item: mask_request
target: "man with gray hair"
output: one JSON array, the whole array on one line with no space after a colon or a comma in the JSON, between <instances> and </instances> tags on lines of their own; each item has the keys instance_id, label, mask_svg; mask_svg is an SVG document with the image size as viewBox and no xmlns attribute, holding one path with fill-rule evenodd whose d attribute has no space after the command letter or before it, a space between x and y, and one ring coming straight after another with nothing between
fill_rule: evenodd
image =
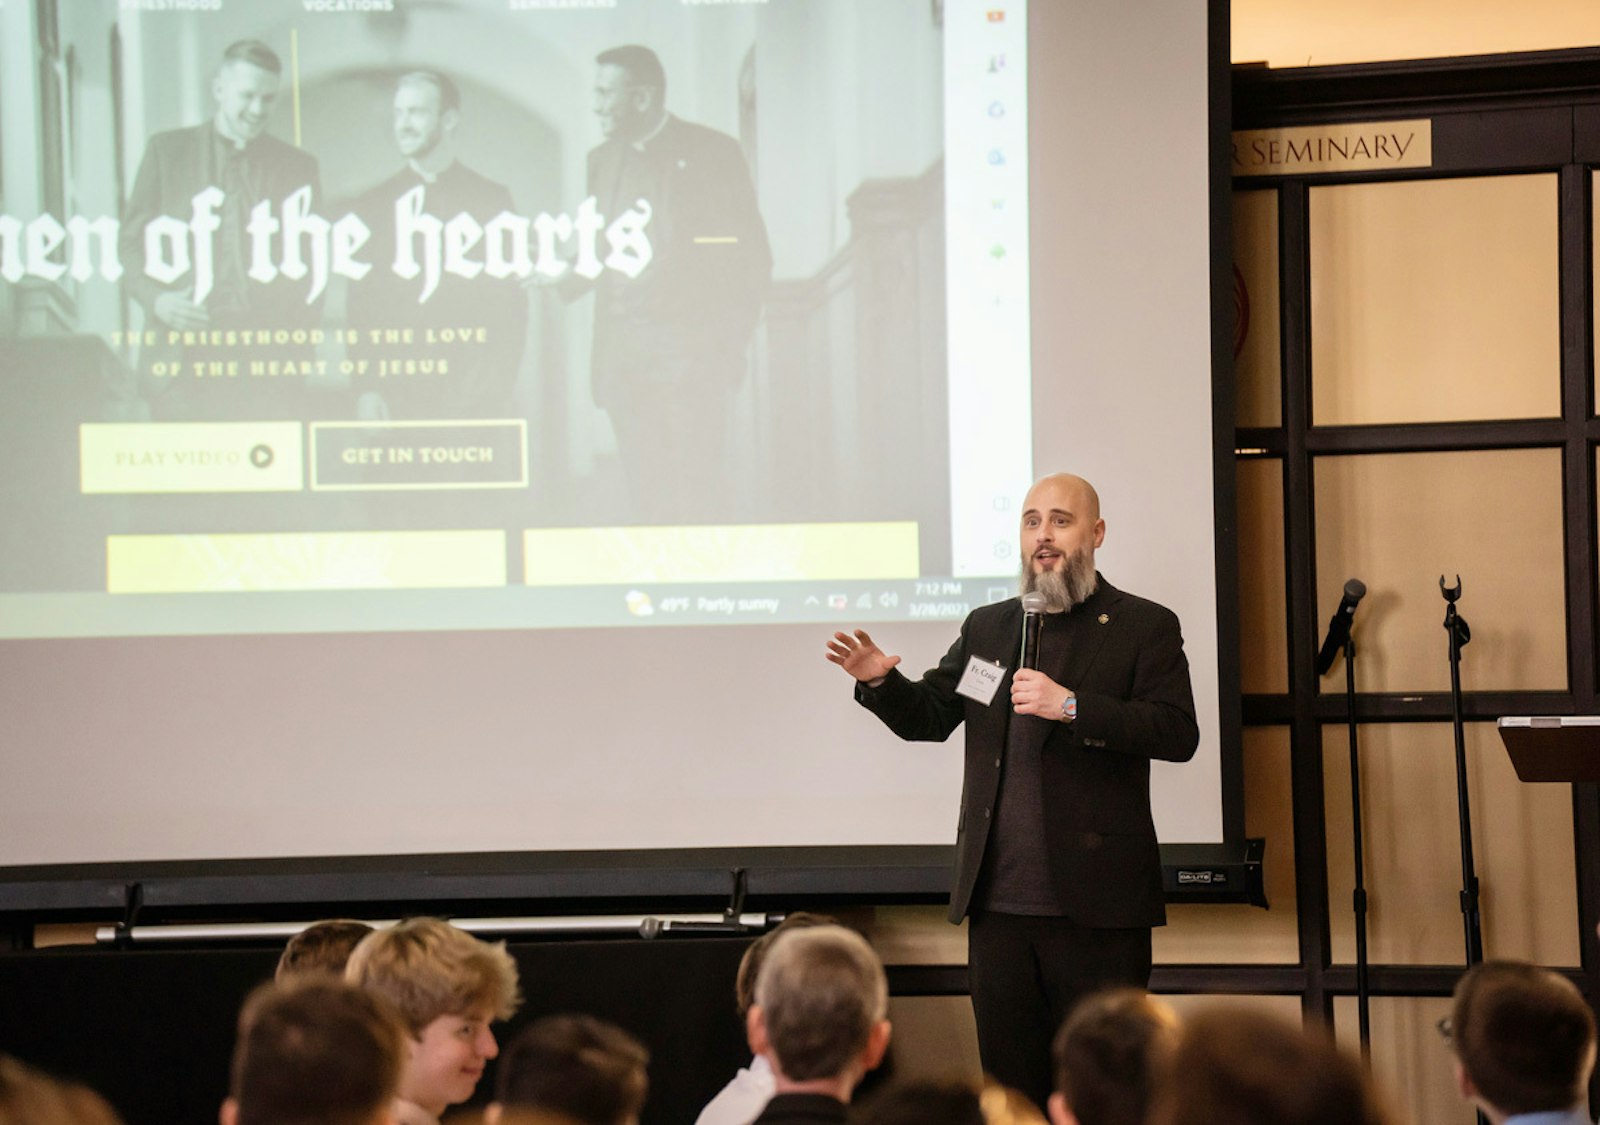
<instances>
[{"instance_id":1,"label":"man with gray hair","mask_svg":"<svg viewBox=\"0 0 1600 1125\"><path fill-rule=\"evenodd\" d=\"M806 1125L844 1122L851 1095L865 1074L880 1064L892 1032L887 1018L887 985L881 962L862 936L840 926L826 925L794 930L777 938L767 956L756 984L755 1004L748 1010L747 1029L752 1050L768 1060L775 1078L775 1093L753 1125Z\"/></svg>"}]
</instances>

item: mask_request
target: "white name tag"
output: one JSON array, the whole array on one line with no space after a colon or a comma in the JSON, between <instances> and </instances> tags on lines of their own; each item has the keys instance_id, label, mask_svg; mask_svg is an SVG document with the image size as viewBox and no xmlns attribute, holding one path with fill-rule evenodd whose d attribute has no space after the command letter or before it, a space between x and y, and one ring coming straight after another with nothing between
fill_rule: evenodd
<instances>
[{"instance_id":1,"label":"white name tag","mask_svg":"<svg viewBox=\"0 0 1600 1125\"><path fill-rule=\"evenodd\" d=\"M997 662L991 662L973 655L956 689L956 693L986 705L990 704L1007 672L1007 668Z\"/></svg>"}]
</instances>

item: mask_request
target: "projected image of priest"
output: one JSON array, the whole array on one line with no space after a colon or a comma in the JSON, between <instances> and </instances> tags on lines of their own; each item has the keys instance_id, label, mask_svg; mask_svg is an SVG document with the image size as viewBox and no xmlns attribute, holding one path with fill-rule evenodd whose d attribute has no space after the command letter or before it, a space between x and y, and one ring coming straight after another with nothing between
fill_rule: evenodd
<instances>
[{"instance_id":1,"label":"projected image of priest","mask_svg":"<svg viewBox=\"0 0 1600 1125\"><path fill-rule=\"evenodd\" d=\"M351 289L348 311L350 326L364 334L359 357L367 361L366 373L356 375L357 415L365 419L496 418L512 414L512 395L523 355L527 323L527 299L517 277L495 278L485 271L468 278L429 263L426 231L464 216L481 228L503 212L515 212L510 189L466 166L455 155L455 137L463 122L462 96L456 81L437 71L417 70L400 77L392 100L392 136L404 166L361 197L356 209L372 232L367 258L375 267ZM385 342L385 333L410 328L414 342L408 346Z\"/></svg>"},{"instance_id":2,"label":"projected image of priest","mask_svg":"<svg viewBox=\"0 0 1600 1125\"><path fill-rule=\"evenodd\" d=\"M772 255L747 162L737 140L721 132L683 120L667 110L667 78L657 55L644 46L621 46L598 54L593 106L605 140L588 155L587 188L608 218L644 202L649 208L650 263L636 278L608 268L596 281L591 393L612 422L636 517L673 522L727 518L729 498L729 404L748 372L748 350L772 272Z\"/></svg>"},{"instance_id":3,"label":"projected image of priest","mask_svg":"<svg viewBox=\"0 0 1600 1125\"><path fill-rule=\"evenodd\" d=\"M286 204L314 212L319 188L318 162L310 154L267 133L283 83L281 59L267 44L245 39L227 47L211 82L214 115L204 124L157 133L147 143L122 219L119 248L128 293L143 307L148 338L140 354L141 381L158 419L249 418L299 413L310 351L268 347L252 353L221 338L194 335L214 330L304 329L321 318L307 279L294 280L280 273L271 283L250 278L251 244L247 229L252 209L266 201L275 217ZM251 358L270 359L277 367L256 377L248 363Z\"/></svg>"}]
</instances>

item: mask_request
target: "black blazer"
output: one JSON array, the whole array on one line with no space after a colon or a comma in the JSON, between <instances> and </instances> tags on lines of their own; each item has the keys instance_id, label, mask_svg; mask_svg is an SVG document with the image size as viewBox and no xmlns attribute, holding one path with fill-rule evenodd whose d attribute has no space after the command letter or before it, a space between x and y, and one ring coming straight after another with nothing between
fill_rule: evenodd
<instances>
[{"instance_id":1,"label":"black blazer","mask_svg":"<svg viewBox=\"0 0 1600 1125\"><path fill-rule=\"evenodd\" d=\"M210 122L163 132L150 137L125 207L119 234L119 249L127 291L150 311L160 294L193 286L192 270L173 283L163 283L146 275L145 234L147 223L164 216L189 221L194 196L208 187L222 187L222 172L216 162L216 127ZM315 211L320 196L318 161L308 153L265 133L245 147L245 171L250 197L242 202L246 212L259 201L270 201L275 218L286 197L305 186L311 188L311 206ZM253 294L271 292L279 305L304 304L309 281L297 282L282 277L271 285L252 284ZM275 239L272 259L275 266L281 260L281 246ZM249 325L253 327L274 327L276 320ZM165 326L154 322L149 327L165 330Z\"/></svg>"},{"instance_id":2,"label":"black blazer","mask_svg":"<svg viewBox=\"0 0 1600 1125\"><path fill-rule=\"evenodd\" d=\"M235 360L246 371L245 355L235 346L190 348L154 315L155 301L165 293L194 287L194 267L171 283L147 275L145 236L147 225L161 216L188 222L194 196L209 187L223 188L216 127L210 123L155 134L149 140L123 213L119 241L125 291L146 308L145 327L156 335L139 352L141 388L158 420L205 420L299 417L305 412L305 381L296 377L199 379L185 369L177 377L153 375L157 364L181 364L190 360ZM236 199L238 226L213 233L218 270L223 239L242 239L250 208L267 201L276 217L284 200L302 188L310 188L310 209L317 210L320 191L317 162L310 154L266 134L247 144L242 160L243 198ZM310 273L298 281L280 272L272 283L244 281L244 307L223 308L218 300L222 281L206 302L213 329L314 329L321 321L321 302L309 304ZM305 361L315 358L310 344L291 344L255 354L277 360ZM273 264L281 262L281 242L274 239Z\"/></svg>"},{"instance_id":3,"label":"black blazer","mask_svg":"<svg viewBox=\"0 0 1600 1125\"><path fill-rule=\"evenodd\" d=\"M587 183L609 225L629 208L640 208L640 191L648 190L653 197L642 199L651 216L644 230L651 247L651 261L635 279L608 268L597 280L592 367L594 400L604 409L631 393L638 380L730 393L745 376L747 348L766 296L773 265L768 237L745 156L737 140L716 130L669 115L660 132L640 147L613 137L588 154Z\"/></svg>"},{"instance_id":4,"label":"black blazer","mask_svg":"<svg viewBox=\"0 0 1600 1125\"><path fill-rule=\"evenodd\" d=\"M1060 621L1067 638L1059 665L1040 669L1077 695L1077 719L1072 724L1012 713L1009 686L1018 658L1023 613L1018 598L980 608L969 614L956 641L938 665L913 682L895 670L876 690L859 684L856 698L905 740L944 741L961 722L966 722L965 771L949 917L956 923L968 913L992 825L1010 723L1026 723L1026 735L1041 744L1044 845L1049 875L1068 917L1080 925L1105 928L1155 926L1166 921L1159 852L1149 798L1149 760L1187 761L1199 743L1191 687L1178 618L1167 608L1116 589L1100 577L1096 593ZM972 656L1002 663L1008 670L991 703L986 706L954 692Z\"/></svg>"}]
</instances>

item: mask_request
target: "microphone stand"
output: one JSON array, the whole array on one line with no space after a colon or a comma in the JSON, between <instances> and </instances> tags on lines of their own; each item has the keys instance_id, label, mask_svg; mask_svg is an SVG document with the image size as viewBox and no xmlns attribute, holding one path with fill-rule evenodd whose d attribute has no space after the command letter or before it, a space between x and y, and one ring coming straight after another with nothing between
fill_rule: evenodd
<instances>
[{"instance_id":1,"label":"microphone stand","mask_svg":"<svg viewBox=\"0 0 1600 1125\"><path fill-rule=\"evenodd\" d=\"M1483 961L1483 953L1478 881L1475 871L1471 830L1470 805L1464 734L1462 693L1460 677L1461 648L1471 641L1470 629L1465 619L1458 614L1456 604L1462 592L1462 583L1458 573L1454 587L1447 587L1443 575L1439 580L1440 591L1448 606L1443 625L1448 634L1456 775L1459 816L1462 880L1460 903L1463 919L1467 968Z\"/></svg>"},{"instance_id":2,"label":"microphone stand","mask_svg":"<svg viewBox=\"0 0 1600 1125\"><path fill-rule=\"evenodd\" d=\"M1363 1062L1370 1066L1370 998L1367 913L1368 903L1364 880L1362 809L1356 711L1355 664L1356 649L1352 636L1344 642L1346 677L1346 696L1352 802L1353 857L1354 875L1353 908L1355 916L1356 978L1360 1046Z\"/></svg>"},{"instance_id":3,"label":"microphone stand","mask_svg":"<svg viewBox=\"0 0 1600 1125\"><path fill-rule=\"evenodd\" d=\"M1354 886L1352 902L1355 918L1356 963L1356 986L1361 1054L1364 1063L1370 1065L1370 989L1368 969L1367 918L1368 901L1364 881L1364 859L1358 730L1356 714L1355 662L1356 650L1352 636L1346 635L1340 645L1344 655L1346 672L1346 701L1351 785Z\"/></svg>"}]
</instances>

